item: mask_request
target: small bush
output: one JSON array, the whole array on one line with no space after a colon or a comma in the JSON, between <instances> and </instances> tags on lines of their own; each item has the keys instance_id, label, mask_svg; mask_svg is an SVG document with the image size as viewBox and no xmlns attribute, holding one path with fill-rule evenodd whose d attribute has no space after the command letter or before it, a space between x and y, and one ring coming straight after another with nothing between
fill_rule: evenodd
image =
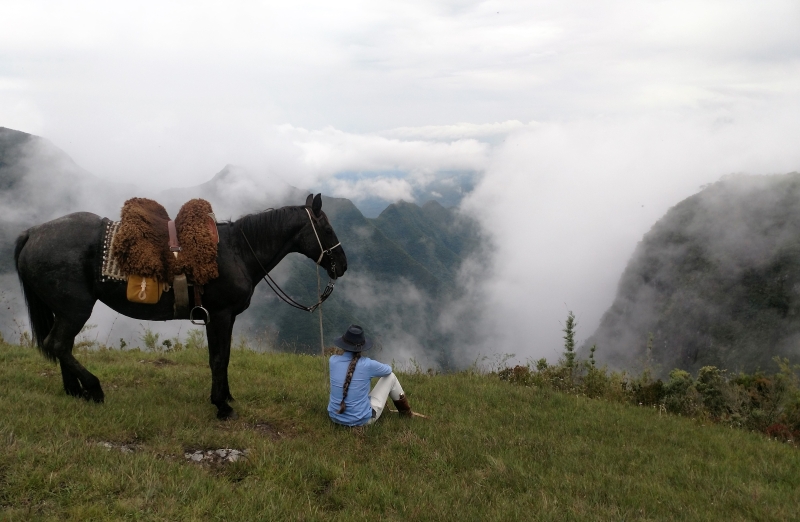
<instances>
[{"instance_id":1,"label":"small bush","mask_svg":"<svg viewBox=\"0 0 800 522\"><path fill-rule=\"evenodd\" d=\"M766 428L765 433L770 437L785 442L792 442L797 439L800 433L792 431L787 425L780 423L775 423Z\"/></svg>"},{"instance_id":2,"label":"small bush","mask_svg":"<svg viewBox=\"0 0 800 522\"><path fill-rule=\"evenodd\" d=\"M696 382L695 387L700 394L706 411L718 420L725 413L726 405L725 394L724 389L727 384L723 378L724 372L713 366L705 366L699 370Z\"/></svg>"},{"instance_id":3,"label":"small bush","mask_svg":"<svg viewBox=\"0 0 800 522\"><path fill-rule=\"evenodd\" d=\"M701 398L694 388L694 382L690 374L684 370L674 369L669 373L669 379L664 388L664 398L663 402L666 410L671 413L682 415L691 416L696 414Z\"/></svg>"},{"instance_id":4,"label":"small bush","mask_svg":"<svg viewBox=\"0 0 800 522\"><path fill-rule=\"evenodd\" d=\"M607 393L611 383L609 379L605 368L601 369L597 369L594 365L593 359L590 363L592 365L587 369L587 373L583 380L586 396L593 398L602 397Z\"/></svg>"},{"instance_id":5,"label":"small bush","mask_svg":"<svg viewBox=\"0 0 800 522\"><path fill-rule=\"evenodd\" d=\"M144 331L140 338L146 349L150 351L155 352L162 351L158 343L160 334L153 332L149 327L144 327Z\"/></svg>"},{"instance_id":6,"label":"small bush","mask_svg":"<svg viewBox=\"0 0 800 522\"><path fill-rule=\"evenodd\" d=\"M661 380L651 381L648 375L645 379L634 381L631 385L632 400L638 405L647 406L661 405L666 395L664 384Z\"/></svg>"},{"instance_id":7,"label":"small bush","mask_svg":"<svg viewBox=\"0 0 800 522\"><path fill-rule=\"evenodd\" d=\"M533 373L528 366L517 365L513 368L505 368L498 372L500 379L516 384L528 386L533 384Z\"/></svg>"},{"instance_id":8,"label":"small bush","mask_svg":"<svg viewBox=\"0 0 800 522\"><path fill-rule=\"evenodd\" d=\"M207 350L207 340L205 330L197 328L194 328L189 330L187 334L187 338L185 344L185 348L189 350Z\"/></svg>"}]
</instances>

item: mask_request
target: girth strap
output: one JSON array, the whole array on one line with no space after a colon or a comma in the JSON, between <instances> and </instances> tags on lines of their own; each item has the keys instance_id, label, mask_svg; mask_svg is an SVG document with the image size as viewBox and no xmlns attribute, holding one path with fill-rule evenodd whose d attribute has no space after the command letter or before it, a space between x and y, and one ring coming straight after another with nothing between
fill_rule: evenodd
<instances>
[{"instance_id":1,"label":"girth strap","mask_svg":"<svg viewBox=\"0 0 800 522\"><path fill-rule=\"evenodd\" d=\"M186 319L189 315L189 306L188 283L185 274L175 275L173 279L174 305L174 319Z\"/></svg>"}]
</instances>

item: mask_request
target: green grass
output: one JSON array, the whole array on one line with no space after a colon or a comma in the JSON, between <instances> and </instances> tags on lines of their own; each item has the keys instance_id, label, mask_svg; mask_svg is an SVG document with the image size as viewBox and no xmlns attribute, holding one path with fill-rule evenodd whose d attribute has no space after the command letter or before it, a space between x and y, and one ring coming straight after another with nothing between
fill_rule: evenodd
<instances>
[{"instance_id":1,"label":"green grass","mask_svg":"<svg viewBox=\"0 0 800 522\"><path fill-rule=\"evenodd\" d=\"M1 345L0 350L0 519L5 520L722 520L797 520L800 503L800 451L759 435L663 414L656 410L604 402L501 382L496 376L471 373L431 376L422 374L400 375L413 407L431 419L402 419L388 412L376 425L363 429L341 428L328 421L324 361L318 357L234 351L231 359L230 380L239 420L220 423L209 400L210 378L206 353L192 350L169 354L109 351L81 353L78 358L102 380L107 400L101 406L65 396L58 368L29 348ZM250 449L247 461L205 467L184 460L186 450L226 448ZM133 454L100 446L101 442L136 444Z\"/></svg>"}]
</instances>

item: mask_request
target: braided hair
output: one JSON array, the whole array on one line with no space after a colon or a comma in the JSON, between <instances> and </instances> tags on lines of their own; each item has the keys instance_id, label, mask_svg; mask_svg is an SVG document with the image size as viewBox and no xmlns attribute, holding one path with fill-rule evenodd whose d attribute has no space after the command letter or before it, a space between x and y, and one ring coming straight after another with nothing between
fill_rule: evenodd
<instances>
[{"instance_id":1,"label":"braided hair","mask_svg":"<svg viewBox=\"0 0 800 522\"><path fill-rule=\"evenodd\" d=\"M343 391L342 400L338 412L339 414L343 413L346 409L345 400L347 396L349 387L356 367L358 361L361 355L361 352L354 352L350 364L349 364L345 381L343 385Z\"/></svg>"}]
</instances>

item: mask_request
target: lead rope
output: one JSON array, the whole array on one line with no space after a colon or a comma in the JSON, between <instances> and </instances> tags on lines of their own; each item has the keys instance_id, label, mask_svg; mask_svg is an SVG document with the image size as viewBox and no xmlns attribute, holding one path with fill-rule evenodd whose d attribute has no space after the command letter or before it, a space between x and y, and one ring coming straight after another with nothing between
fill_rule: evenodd
<instances>
[{"instance_id":1,"label":"lead rope","mask_svg":"<svg viewBox=\"0 0 800 522\"><path fill-rule=\"evenodd\" d=\"M319 330L320 342L321 356L324 368L323 371L325 378L327 391L330 393L330 385L329 366L325 357L323 323L322 308L321 304L317 309L319 313ZM321 292L321 281L319 271L319 265L317 265L317 272L318 294Z\"/></svg>"}]
</instances>

